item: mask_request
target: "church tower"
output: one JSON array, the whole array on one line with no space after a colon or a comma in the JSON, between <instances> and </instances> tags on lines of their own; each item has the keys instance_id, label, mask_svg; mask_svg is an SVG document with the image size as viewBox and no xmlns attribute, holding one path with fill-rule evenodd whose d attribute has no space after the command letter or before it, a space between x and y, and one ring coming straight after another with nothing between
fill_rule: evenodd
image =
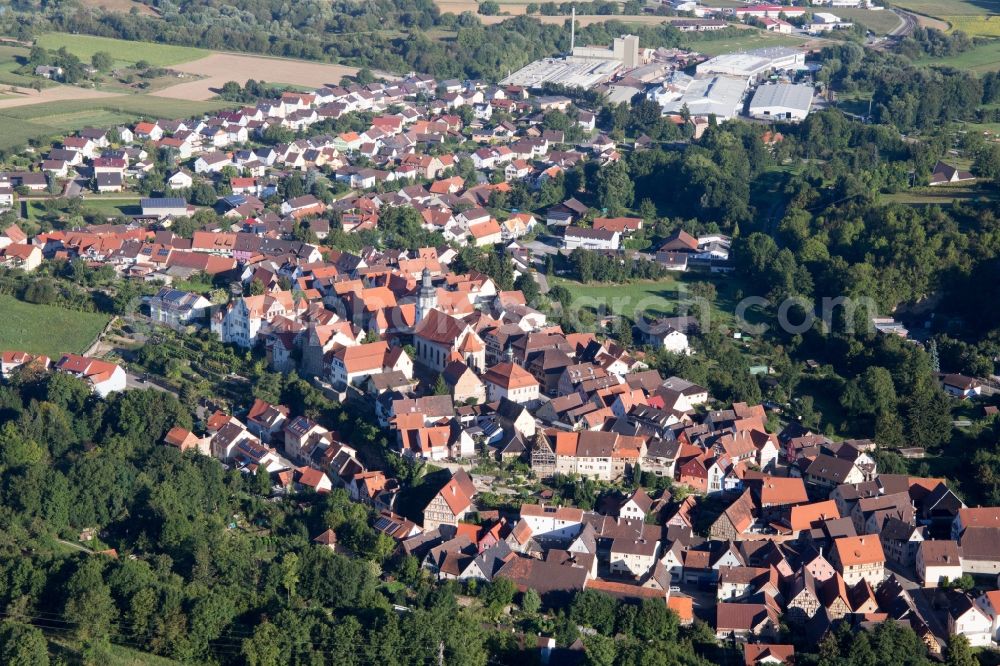
<instances>
[{"instance_id":1,"label":"church tower","mask_svg":"<svg viewBox=\"0 0 1000 666\"><path fill-rule=\"evenodd\" d=\"M416 318L416 322L419 322L425 318L431 310L435 309L437 305L437 300L436 289L433 285L431 279L430 271L425 267L422 273L421 285L419 289L417 297Z\"/></svg>"}]
</instances>

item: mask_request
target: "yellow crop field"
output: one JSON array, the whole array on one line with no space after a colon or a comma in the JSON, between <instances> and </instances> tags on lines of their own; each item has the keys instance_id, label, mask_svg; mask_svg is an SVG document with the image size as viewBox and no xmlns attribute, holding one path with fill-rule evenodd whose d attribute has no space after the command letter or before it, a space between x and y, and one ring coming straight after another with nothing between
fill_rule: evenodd
<instances>
[{"instance_id":1,"label":"yellow crop field","mask_svg":"<svg viewBox=\"0 0 1000 666\"><path fill-rule=\"evenodd\" d=\"M947 21L951 26L951 31L960 30L971 36L979 36L1000 37L1000 16L995 15L985 16L978 16L965 15L961 16L942 16L941 18Z\"/></svg>"}]
</instances>

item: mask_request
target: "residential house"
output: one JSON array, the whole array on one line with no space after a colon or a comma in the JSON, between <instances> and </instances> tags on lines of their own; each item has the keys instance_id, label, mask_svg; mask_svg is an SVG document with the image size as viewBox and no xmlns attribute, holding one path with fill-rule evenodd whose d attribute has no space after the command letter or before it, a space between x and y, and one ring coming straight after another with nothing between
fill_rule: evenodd
<instances>
[{"instance_id":1,"label":"residential house","mask_svg":"<svg viewBox=\"0 0 1000 666\"><path fill-rule=\"evenodd\" d=\"M753 638L773 639L777 638L780 626L779 611L773 603L738 603L724 602L716 605L716 637L720 639L727 639L743 641Z\"/></svg>"},{"instance_id":2,"label":"residential house","mask_svg":"<svg viewBox=\"0 0 1000 666\"><path fill-rule=\"evenodd\" d=\"M533 538L542 542L550 541L559 542L576 538L584 528L584 512L578 508L554 506L541 504L522 504L520 510L520 519L530 531Z\"/></svg>"},{"instance_id":3,"label":"residential house","mask_svg":"<svg viewBox=\"0 0 1000 666\"><path fill-rule=\"evenodd\" d=\"M951 540L927 540L919 543L915 560L916 572L925 587L937 587L943 582L956 580L962 576L962 565L958 542Z\"/></svg>"},{"instance_id":4,"label":"residential house","mask_svg":"<svg viewBox=\"0 0 1000 666\"><path fill-rule=\"evenodd\" d=\"M878 535L866 535L864 536L843 537L834 540L832 555L832 562L842 576L847 585L852 586L862 580L866 581L873 587L877 587L885 577L885 555Z\"/></svg>"},{"instance_id":5,"label":"residential house","mask_svg":"<svg viewBox=\"0 0 1000 666\"><path fill-rule=\"evenodd\" d=\"M475 372L464 362L456 360L449 363L444 369L441 374L445 383L449 388L453 400L457 403L468 403L481 404L486 402L486 388L483 382Z\"/></svg>"},{"instance_id":6,"label":"residential house","mask_svg":"<svg viewBox=\"0 0 1000 666\"><path fill-rule=\"evenodd\" d=\"M270 444L279 434L283 433L284 426L289 416L290 411L288 407L281 405L273 405L261 399L255 399L246 417L247 429L256 437L266 444Z\"/></svg>"},{"instance_id":7,"label":"residential house","mask_svg":"<svg viewBox=\"0 0 1000 666\"><path fill-rule=\"evenodd\" d=\"M980 395L982 391L982 385L979 380L959 374L946 374L941 376L941 383L944 390L949 395L965 399L975 397Z\"/></svg>"},{"instance_id":8,"label":"residential house","mask_svg":"<svg viewBox=\"0 0 1000 666\"><path fill-rule=\"evenodd\" d=\"M41 264L43 259L43 254L40 246L21 243L11 243L0 249L0 264L12 268L19 268L26 272L31 272L38 268Z\"/></svg>"},{"instance_id":9,"label":"residential house","mask_svg":"<svg viewBox=\"0 0 1000 666\"><path fill-rule=\"evenodd\" d=\"M619 250L621 233L613 231L571 226L566 228L563 239L563 248L569 250L577 249L600 250Z\"/></svg>"},{"instance_id":10,"label":"residential house","mask_svg":"<svg viewBox=\"0 0 1000 666\"><path fill-rule=\"evenodd\" d=\"M202 296L194 293L182 291L168 287L163 287L149 300L150 318L154 321L177 329L181 329L192 324L202 324L207 322L207 317L212 304L209 300Z\"/></svg>"},{"instance_id":11,"label":"residential house","mask_svg":"<svg viewBox=\"0 0 1000 666\"><path fill-rule=\"evenodd\" d=\"M423 527L425 531L435 529L443 525L457 526L459 521L474 509L473 499L476 491L471 479L464 470L459 470L453 474L432 498L423 511Z\"/></svg>"},{"instance_id":12,"label":"residential house","mask_svg":"<svg viewBox=\"0 0 1000 666\"><path fill-rule=\"evenodd\" d=\"M484 373L482 379L490 401L498 401L504 398L517 403L533 403L539 399L539 382L524 368L510 361L506 361L493 366Z\"/></svg>"},{"instance_id":13,"label":"residential house","mask_svg":"<svg viewBox=\"0 0 1000 666\"><path fill-rule=\"evenodd\" d=\"M753 666L764 665L771 666L774 664L790 664L794 663L795 650L793 645L762 643L748 643L743 645L744 651L744 662L745 666Z\"/></svg>"},{"instance_id":14,"label":"residential house","mask_svg":"<svg viewBox=\"0 0 1000 666\"><path fill-rule=\"evenodd\" d=\"M635 534L627 534L613 538L610 549L609 561L610 571L615 574L633 576L637 578L641 578L651 571L657 562L660 544L660 527L656 525L647 525L640 522Z\"/></svg>"},{"instance_id":15,"label":"residential house","mask_svg":"<svg viewBox=\"0 0 1000 666\"><path fill-rule=\"evenodd\" d=\"M91 386L93 391L102 397L106 397L112 392L126 390L126 373L121 367L114 363L73 354L64 354L55 366L56 370L82 378Z\"/></svg>"},{"instance_id":16,"label":"residential house","mask_svg":"<svg viewBox=\"0 0 1000 666\"><path fill-rule=\"evenodd\" d=\"M993 621L973 599L964 593L955 593L947 610L947 627L949 635L962 635L966 637L972 647L988 647L992 645L993 633Z\"/></svg>"}]
</instances>

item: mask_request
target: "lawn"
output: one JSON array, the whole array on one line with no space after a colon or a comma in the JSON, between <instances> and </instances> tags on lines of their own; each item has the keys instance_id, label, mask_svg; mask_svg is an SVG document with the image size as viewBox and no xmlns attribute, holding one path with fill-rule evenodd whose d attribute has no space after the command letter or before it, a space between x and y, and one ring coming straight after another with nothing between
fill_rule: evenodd
<instances>
[{"instance_id":1,"label":"lawn","mask_svg":"<svg viewBox=\"0 0 1000 666\"><path fill-rule=\"evenodd\" d=\"M587 284L561 278L550 279L550 286L562 285L573 294L575 306L593 310L600 314L620 314L638 322L642 317L653 318L683 314L692 301L685 291L696 282L710 283L715 286L717 295L709 314L709 325L719 323L728 327L733 325L742 290L740 280L733 275L723 276L716 274L696 272L685 272L672 275L658 281L640 281L623 285L595 283ZM705 324L702 311L692 304L687 313L698 318L704 328ZM759 323L759 317L753 308L743 314L752 323Z\"/></svg>"},{"instance_id":2,"label":"lawn","mask_svg":"<svg viewBox=\"0 0 1000 666\"><path fill-rule=\"evenodd\" d=\"M82 212L101 216L107 218L115 218L122 215L137 215L141 213L141 209L139 205L140 198L123 193L102 197L94 195L87 195L82 204ZM45 205L42 201L35 200L25 202L25 215L26 219L33 222L43 218L48 212ZM65 200L59 200L59 211L66 211Z\"/></svg>"},{"instance_id":3,"label":"lawn","mask_svg":"<svg viewBox=\"0 0 1000 666\"><path fill-rule=\"evenodd\" d=\"M81 353L91 344L110 319L104 314L82 312L49 305L37 305L24 302L7 295L0 295L0 312L4 313L0 321L0 350L17 350L44 354L56 359L64 352Z\"/></svg>"},{"instance_id":4,"label":"lawn","mask_svg":"<svg viewBox=\"0 0 1000 666\"><path fill-rule=\"evenodd\" d=\"M707 35L703 38L690 38L685 40L684 46L698 52L711 56L727 53L768 47L787 46L801 46L805 41L797 36L777 34L754 29L741 31L740 35L736 37L713 38L711 33L688 33L688 35Z\"/></svg>"},{"instance_id":5,"label":"lawn","mask_svg":"<svg viewBox=\"0 0 1000 666\"><path fill-rule=\"evenodd\" d=\"M669 316L677 313L679 304L677 293L680 282L671 276L662 280L638 282L624 285L611 285L598 283L584 284L574 281L557 278L550 281L550 286L560 285L568 289L573 295L575 305L601 312L623 314L635 320L637 311L644 312L652 316Z\"/></svg>"},{"instance_id":6,"label":"lawn","mask_svg":"<svg viewBox=\"0 0 1000 666\"><path fill-rule=\"evenodd\" d=\"M56 49L64 47L72 54L89 64L92 54L101 51L109 53L116 62L130 64L143 60L153 66L166 67L198 59L210 55L209 51L190 47L131 41L87 35L60 33L44 33L35 40L37 44L49 49Z\"/></svg>"},{"instance_id":7,"label":"lawn","mask_svg":"<svg viewBox=\"0 0 1000 666\"><path fill-rule=\"evenodd\" d=\"M95 197L89 197L85 198L82 207L84 211L102 215L110 218L122 215L136 215L141 214L140 200L139 197L129 197L123 194L117 194L117 198L111 197L107 198Z\"/></svg>"}]
</instances>

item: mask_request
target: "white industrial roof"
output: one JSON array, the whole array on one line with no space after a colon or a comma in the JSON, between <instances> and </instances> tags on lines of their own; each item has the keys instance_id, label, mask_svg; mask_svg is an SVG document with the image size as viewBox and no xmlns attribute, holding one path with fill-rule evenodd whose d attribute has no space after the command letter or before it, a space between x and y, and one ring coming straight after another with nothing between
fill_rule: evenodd
<instances>
[{"instance_id":1,"label":"white industrial roof","mask_svg":"<svg viewBox=\"0 0 1000 666\"><path fill-rule=\"evenodd\" d=\"M620 62L608 60L597 60L568 57L561 59L548 58L535 61L500 81L500 85L516 85L526 87L539 87L545 83L554 83L567 86L587 89L609 80L621 66Z\"/></svg>"},{"instance_id":2,"label":"white industrial roof","mask_svg":"<svg viewBox=\"0 0 1000 666\"><path fill-rule=\"evenodd\" d=\"M784 47L768 47L749 51L724 54L712 58L696 66L697 73L720 73L724 74L753 76L774 67L777 62L803 54L795 49Z\"/></svg>"},{"instance_id":3,"label":"white industrial roof","mask_svg":"<svg viewBox=\"0 0 1000 666\"><path fill-rule=\"evenodd\" d=\"M737 115L748 83L744 77L716 76L701 77L693 79L682 94L677 99L660 103L664 113L679 113L685 105L692 115L708 115L713 114L722 119L728 119Z\"/></svg>"},{"instance_id":4,"label":"white industrial roof","mask_svg":"<svg viewBox=\"0 0 1000 666\"><path fill-rule=\"evenodd\" d=\"M754 108L765 107L778 107L801 110L807 112L811 106L813 95L813 87L805 84L785 84L780 83L759 86L750 103L751 112Z\"/></svg>"}]
</instances>

